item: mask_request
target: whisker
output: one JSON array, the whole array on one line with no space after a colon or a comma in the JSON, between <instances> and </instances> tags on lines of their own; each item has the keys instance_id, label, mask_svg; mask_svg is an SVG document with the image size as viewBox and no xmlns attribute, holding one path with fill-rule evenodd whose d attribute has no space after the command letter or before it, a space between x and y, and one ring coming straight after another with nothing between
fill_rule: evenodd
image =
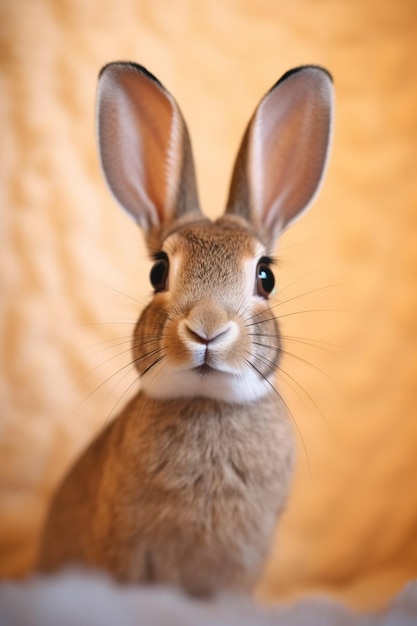
<instances>
[{"instance_id":1,"label":"whisker","mask_svg":"<svg viewBox=\"0 0 417 626\"><path fill-rule=\"evenodd\" d=\"M298 381L287 372L279 365L278 368L278 372L284 375L293 382L296 386L308 399L322 418L328 429L332 434L334 434L333 430L330 426L330 424L317 404L310 394L302 387ZM287 381L288 384L292 385Z\"/></svg>"},{"instance_id":2,"label":"whisker","mask_svg":"<svg viewBox=\"0 0 417 626\"><path fill-rule=\"evenodd\" d=\"M278 251L279 254L283 251L294 248L294 247L298 247L307 245L310 242L307 240L291 244L281 247L280 245Z\"/></svg>"},{"instance_id":3,"label":"whisker","mask_svg":"<svg viewBox=\"0 0 417 626\"><path fill-rule=\"evenodd\" d=\"M113 373L98 385L84 397L77 407L78 411L82 405L86 402L96 393L103 387L107 384L115 377L122 372L128 368L132 367L133 363L134 362L130 361L126 364ZM92 373L91 371L87 376Z\"/></svg>"},{"instance_id":4,"label":"whisker","mask_svg":"<svg viewBox=\"0 0 417 626\"><path fill-rule=\"evenodd\" d=\"M162 371L167 368L169 364L167 361L163 362L160 360L158 364L162 362L162 364L159 369L159 372L157 371L152 372L152 370L150 374L151 376L151 382L154 380L156 376L161 375ZM149 379L149 372L150 370L149 369L146 373L148 376ZM164 350L163 346L160 350ZM157 363L153 364L156 365ZM164 357L166 356L165 354Z\"/></svg>"},{"instance_id":5,"label":"whisker","mask_svg":"<svg viewBox=\"0 0 417 626\"><path fill-rule=\"evenodd\" d=\"M252 341L252 344L272 350L276 351L277 352L281 350L279 346L273 346L269 344L259 342L255 341ZM251 336L260 337L265 337L268 335L259 335L252 333ZM274 337L277 338L277 336L275 335L270 335L270 337Z\"/></svg>"},{"instance_id":6,"label":"whisker","mask_svg":"<svg viewBox=\"0 0 417 626\"><path fill-rule=\"evenodd\" d=\"M256 374L259 378L265 384L275 393L283 404L285 408L293 423L302 446L306 460L308 472L311 479L311 467L306 445L300 429L295 419L293 414L284 398L275 387L262 373L249 359L245 359L246 363L254 370Z\"/></svg>"},{"instance_id":7,"label":"whisker","mask_svg":"<svg viewBox=\"0 0 417 626\"><path fill-rule=\"evenodd\" d=\"M327 348L320 344L328 345L334 347L342 349L342 347L332 343L320 340L305 338L298 338L278 333L278 336L284 341L291 341L299 343L313 347L319 349L332 355L338 357L342 358L342 355ZM254 332L252 333L248 333L248 336L262 338L277 338L277 334L271 333Z\"/></svg>"},{"instance_id":8,"label":"whisker","mask_svg":"<svg viewBox=\"0 0 417 626\"><path fill-rule=\"evenodd\" d=\"M281 314L277 317L273 319L281 320L283 318L291 316L301 314L308 313L321 312L319 313L328 312L343 312L343 309L306 309L284 314Z\"/></svg>"},{"instance_id":9,"label":"whisker","mask_svg":"<svg viewBox=\"0 0 417 626\"><path fill-rule=\"evenodd\" d=\"M272 346L268 344L260 343L262 342L253 341L253 345L256 345L273 351L293 358L299 361L308 365L313 368L327 378L334 386L342 396L342 392L337 384L326 371L310 361L300 356L286 350L281 347ZM260 355L256 355L260 358Z\"/></svg>"},{"instance_id":10,"label":"whisker","mask_svg":"<svg viewBox=\"0 0 417 626\"><path fill-rule=\"evenodd\" d=\"M118 399L111 409L106 419L106 421L110 420L116 409L120 404L122 401L134 386L138 384L140 380L140 376L136 376L134 380L130 383L123 393Z\"/></svg>"},{"instance_id":11,"label":"whisker","mask_svg":"<svg viewBox=\"0 0 417 626\"><path fill-rule=\"evenodd\" d=\"M105 322L86 322L81 324L81 327L88 327L93 326L91 327L100 326L121 325L126 325L133 326L137 323L137 319L133 320L129 321L125 320L121 321Z\"/></svg>"},{"instance_id":12,"label":"whisker","mask_svg":"<svg viewBox=\"0 0 417 626\"><path fill-rule=\"evenodd\" d=\"M139 383L140 379L166 356L163 355L155 360L155 361L130 383L123 393L118 399L109 412L99 431L99 435L103 432L116 409L135 385ZM110 377L91 393L93 393L110 379L119 373L124 369L137 363L152 355L157 353L163 350L163 347L147 353L138 358L133 360ZM93 441L90 448L87 455L91 455L98 438L98 435ZM124 374L123 379L131 372L129 370ZM117 383L120 384L121 380ZM156 343L158 340L154 340ZM151 344L151 341L147 342Z\"/></svg>"},{"instance_id":13,"label":"whisker","mask_svg":"<svg viewBox=\"0 0 417 626\"><path fill-rule=\"evenodd\" d=\"M109 344L116 342L121 342L126 340L132 340L132 334L128 334L130 335L126 335L108 338L100 341L89 344L88 348L91 348L100 347L104 345Z\"/></svg>"},{"instance_id":14,"label":"whisker","mask_svg":"<svg viewBox=\"0 0 417 626\"><path fill-rule=\"evenodd\" d=\"M94 352L89 354L88 356L96 356L104 352L120 347L129 343L130 345L132 342L132 336L129 336L129 338L124 338L123 340L115 339L111 340L107 340L106 343L110 341L118 341L118 343L114 343L111 345L106 346L99 349ZM124 352L120 353L115 356L121 356L119 355L124 353ZM95 345L101 345L101 343L97 344Z\"/></svg>"},{"instance_id":15,"label":"whisker","mask_svg":"<svg viewBox=\"0 0 417 626\"><path fill-rule=\"evenodd\" d=\"M78 381L78 385L85 381L89 377L96 371L102 367L103 367L115 359L119 358L125 354L130 353L136 348L148 345L154 343L159 343L159 339L156 339L145 342L141 342L137 344L130 345L129 348L118 352L100 363L93 368ZM95 353L96 355L100 353L131 342L131 338L129 341L125 341L115 346L111 346L103 349ZM136 361L132 361L133 364ZM118 373L116 371L115 375Z\"/></svg>"},{"instance_id":16,"label":"whisker","mask_svg":"<svg viewBox=\"0 0 417 626\"><path fill-rule=\"evenodd\" d=\"M86 463L91 460L91 456L95 450L96 446L99 442L99 439L107 427L110 422L115 410L122 400L139 381L140 377L136 376L132 383L130 383L123 393L118 399L111 409L108 413L104 421L101 425L96 435L87 449Z\"/></svg>"},{"instance_id":17,"label":"whisker","mask_svg":"<svg viewBox=\"0 0 417 626\"><path fill-rule=\"evenodd\" d=\"M279 314L278 316L272 315L272 317L261 319L248 323L248 319L256 318L261 316L266 311L259 313L255 314L250 318L242 320L245 322L245 326L248 327L272 321L278 321L286 317L307 313L311 313L318 312L322 313L327 312L344 312L344 309L305 309L283 314ZM271 309L276 307L271 307L267 310L272 313Z\"/></svg>"},{"instance_id":18,"label":"whisker","mask_svg":"<svg viewBox=\"0 0 417 626\"><path fill-rule=\"evenodd\" d=\"M254 326L260 324L269 322L274 321L278 321L279 318L273 315L274 316L265 319L261 319L247 323L246 324L247 320L244 320L246 328L247 327ZM248 319L252 319L256 317L258 317L262 314L255 314L250 318Z\"/></svg>"},{"instance_id":19,"label":"whisker","mask_svg":"<svg viewBox=\"0 0 417 626\"><path fill-rule=\"evenodd\" d=\"M297 360L308 365L313 368L327 378L334 386L342 396L342 392L337 384L326 371L321 368L315 364L304 358L300 356L282 349L280 347L280 353Z\"/></svg>"},{"instance_id":20,"label":"whisker","mask_svg":"<svg viewBox=\"0 0 417 626\"><path fill-rule=\"evenodd\" d=\"M275 373L275 372L278 368L278 364L265 357L262 355L254 354L256 355L251 355L265 365L270 369L271 373Z\"/></svg>"},{"instance_id":21,"label":"whisker","mask_svg":"<svg viewBox=\"0 0 417 626\"><path fill-rule=\"evenodd\" d=\"M310 338L298 337L294 337L287 335L281 335L281 338L285 341L290 341L310 346L319 349L337 357L343 358L343 355L336 352L324 346L330 346L342 350L343 348L342 346L325 341Z\"/></svg>"},{"instance_id":22,"label":"whisker","mask_svg":"<svg viewBox=\"0 0 417 626\"><path fill-rule=\"evenodd\" d=\"M129 299L142 306L146 306L147 302L145 301L138 300L138 299L115 288L99 280L93 280L98 284L99 284L103 287L116 293L128 299Z\"/></svg>"},{"instance_id":23,"label":"whisker","mask_svg":"<svg viewBox=\"0 0 417 626\"><path fill-rule=\"evenodd\" d=\"M300 277L299 277L286 285L279 289L279 294L280 294L285 291L292 287L294 285L310 277L315 274L320 270L316 269Z\"/></svg>"},{"instance_id":24,"label":"whisker","mask_svg":"<svg viewBox=\"0 0 417 626\"><path fill-rule=\"evenodd\" d=\"M339 286L340 286L347 283L339 282L341 283L336 283L319 287L296 295L285 300L281 301L269 307L272 309L285 304L296 299L321 291ZM281 292L282 294L282 289Z\"/></svg>"},{"instance_id":25,"label":"whisker","mask_svg":"<svg viewBox=\"0 0 417 626\"><path fill-rule=\"evenodd\" d=\"M93 389L80 403L77 407L77 410L89 399L98 391L104 386L111 380L119 374L127 369L132 367L136 363L138 363L143 360L152 356L163 348L159 348L158 350L150 351L138 358L134 359L130 361L108 377ZM86 378L93 372L104 364L102 363L95 368L84 377L84 379ZM111 361L113 357L106 362ZM80 382L83 380L82 378Z\"/></svg>"},{"instance_id":26,"label":"whisker","mask_svg":"<svg viewBox=\"0 0 417 626\"><path fill-rule=\"evenodd\" d=\"M97 369L103 366L113 360L120 357L125 354L133 352L136 349L151 345L152 344L159 344L159 338L154 339L150 339L146 341L140 341L136 343L132 343L132 337L131 339L115 346L111 346L97 352L96 355L104 351L118 347L127 343L131 344L128 349L119 352L113 355L94 368L87 376L93 372ZM147 353L148 355L151 353Z\"/></svg>"},{"instance_id":27,"label":"whisker","mask_svg":"<svg viewBox=\"0 0 417 626\"><path fill-rule=\"evenodd\" d=\"M141 373L141 378L142 378L154 367L165 358L166 358L166 355L162 355L159 357Z\"/></svg>"}]
</instances>

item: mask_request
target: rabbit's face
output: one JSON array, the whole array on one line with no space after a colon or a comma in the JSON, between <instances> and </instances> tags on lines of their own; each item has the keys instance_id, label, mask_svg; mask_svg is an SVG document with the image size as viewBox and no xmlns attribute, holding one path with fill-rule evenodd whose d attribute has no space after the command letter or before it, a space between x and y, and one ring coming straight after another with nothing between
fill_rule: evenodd
<instances>
[{"instance_id":1,"label":"rabbit's face","mask_svg":"<svg viewBox=\"0 0 417 626\"><path fill-rule=\"evenodd\" d=\"M142 379L142 388L151 397L166 398L200 396L231 402L252 402L271 390L271 381L278 363L280 344L276 319L269 307L268 298L274 287L274 279L264 247L247 229L240 227L233 218L223 218L214 224L207 220L183 226L167 237L151 271L151 278L155 291L154 298L139 319L134 336L134 358Z\"/></svg>"},{"instance_id":2,"label":"rabbit's face","mask_svg":"<svg viewBox=\"0 0 417 626\"><path fill-rule=\"evenodd\" d=\"M174 98L154 75L138 64L116 62L105 67L100 75L98 95L98 132L101 163L108 183L117 200L135 219L143 230L149 250L159 249L150 277L156 295L139 320L134 337L135 362L142 379L144 392L155 398L191 397L200 396L231 402L253 402L272 390L272 381L278 362L280 344L275 317L269 307L268 298L273 289L273 278L265 244L272 249L281 232L309 206L318 191L327 161L333 106L333 91L331 78L327 71L315 66L304 66L289 71L268 91L257 107L248 125L236 158L224 217L214 223L205 219L200 209L191 144L186 123Z\"/></svg>"}]
</instances>

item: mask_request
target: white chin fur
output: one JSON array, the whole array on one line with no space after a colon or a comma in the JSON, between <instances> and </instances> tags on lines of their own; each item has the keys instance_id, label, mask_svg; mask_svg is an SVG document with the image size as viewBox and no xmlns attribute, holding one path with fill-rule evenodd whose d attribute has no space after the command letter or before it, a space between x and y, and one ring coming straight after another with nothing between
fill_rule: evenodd
<instances>
[{"instance_id":1,"label":"white chin fur","mask_svg":"<svg viewBox=\"0 0 417 626\"><path fill-rule=\"evenodd\" d=\"M202 375L192 370L173 370L168 373L164 370L160 372L152 371L142 379L142 390L149 396L153 398L163 400L188 397L203 397L226 402L242 404L254 402L267 394L272 388L271 380L261 380L255 372L249 371L242 376L229 373L215 371Z\"/></svg>"}]
</instances>

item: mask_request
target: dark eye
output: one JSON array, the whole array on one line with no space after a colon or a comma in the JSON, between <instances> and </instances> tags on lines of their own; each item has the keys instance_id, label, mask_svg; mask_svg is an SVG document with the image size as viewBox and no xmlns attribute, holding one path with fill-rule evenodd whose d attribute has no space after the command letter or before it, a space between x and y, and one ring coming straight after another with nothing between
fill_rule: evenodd
<instances>
[{"instance_id":1,"label":"dark eye","mask_svg":"<svg viewBox=\"0 0 417 626\"><path fill-rule=\"evenodd\" d=\"M256 293L264 298L268 298L271 293L273 292L275 284L275 280L274 275L270 267L272 260L268 258L262 258L259 262L257 266L256 279Z\"/></svg>"},{"instance_id":2,"label":"dark eye","mask_svg":"<svg viewBox=\"0 0 417 626\"><path fill-rule=\"evenodd\" d=\"M166 254L161 252L156 255L156 261L153 266L150 273L150 281L154 289L155 293L163 291L167 288L169 267L169 263L168 258Z\"/></svg>"}]
</instances>

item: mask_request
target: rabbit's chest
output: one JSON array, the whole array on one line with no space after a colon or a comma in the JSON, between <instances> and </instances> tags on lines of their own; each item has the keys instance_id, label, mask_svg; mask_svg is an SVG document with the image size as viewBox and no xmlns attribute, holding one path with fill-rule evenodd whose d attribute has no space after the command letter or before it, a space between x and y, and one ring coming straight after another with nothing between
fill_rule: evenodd
<instances>
[{"instance_id":1,"label":"rabbit's chest","mask_svg":"<svg viewBox=\"0 0 417 626\"><path fill-rule=\"evenodd\" d=\"M239 432L234 423L223 424L218 416L211 419L196 419L191 422L173 426L169 425L148 447L146 465L146 477L167 488L178 489L202 486L218 490L223 486L229 487L247 483L255 471L260 469L257 457L260 453L259 446L259 433L250 433L242 427Z\"/></svg>"},{"instance_id":2,"label":"rabbit's chest","mask_svg":"<svg viewBox=\"0 0 417 626\"><path fill-rule=\"evenodd\" d=\"M161 518L180 517L181 523L200 524L207 528L219 518L245 517L249 524L250 519L262 515L274 517L287 490L292 466L292 446L288 446L288 434L278 423L257 421L248 416L218 411L180 422L165 424L165 428L161 427L151 443L147 444L142 461L143 474L137 488L140 494L141 507L148 506L155 510L159 507Z\"/></svg>"},{"instance_id":3,"label":"rabbit's chest","mask_svg":"<svg viewBox=\"0 0 417 626\"><path fill-rule=\"evenodd\" d=\"M123 442L134 440L133 433L126 430L120 441L124 452L107 470L107 479L103 481L109 491L101 499L104 509L100 517L100 545L106 544L110 553L106 558L130 580L144 579L178 583L190 590L214 589L219 585L246 587L251 585L263 559L273 532L277 515L284 505L288 493L292 467L292 441L285 421L278 419L262 420L240 413L239 407L226 408L223 413L207 413L189 416L184 405L183 414L187 419L156 419L156 413L148 431L142 424L140 444L128 449Z\"/></svg>"}]
</instances>

